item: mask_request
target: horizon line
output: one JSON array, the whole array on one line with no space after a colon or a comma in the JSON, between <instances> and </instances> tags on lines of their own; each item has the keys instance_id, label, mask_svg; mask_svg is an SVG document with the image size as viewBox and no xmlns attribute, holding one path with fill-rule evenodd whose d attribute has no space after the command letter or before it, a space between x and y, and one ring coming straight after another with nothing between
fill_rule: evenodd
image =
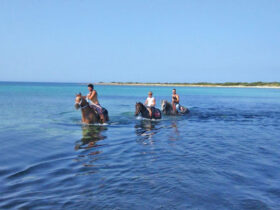
<instances>
[{"instance_id":1,"label":"horizon line","mask_svg":"<svg viewBox=\"0 0 280 210\"><path fill-rule=\"evenodd\" d=\"M245 83L249 84L254 83L266 83L264 84L273 83L280 83L280 81L273 81L265 82L261 81L247 82L239 82L241 81L232 82L226 81L228 82L208 82L204 81L198 82L127 82L129 81L123 82L117 81L105 82L101 81L95 82L64 82L58 81L60 82L54 81L0 81L2 83L52 83L75 84L91 84L89 83L96 84L136 84L199 84L203 83L210 84L217 84L236 83L241 83L245 84Z\"/></svg>"}]
</instances>

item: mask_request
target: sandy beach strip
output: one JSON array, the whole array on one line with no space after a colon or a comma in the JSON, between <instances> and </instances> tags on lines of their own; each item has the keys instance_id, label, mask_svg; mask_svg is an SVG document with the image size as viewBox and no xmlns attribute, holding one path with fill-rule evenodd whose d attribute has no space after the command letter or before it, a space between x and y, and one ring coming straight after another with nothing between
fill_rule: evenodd
<instances>
[{"instance_id":1,"label":"sandy beach strip","mask_svg":"<svg viewBox=\"0 0 280 210\"><path fill-rule=\"evenodd\" d=\"M167 83L123 83L117 82L107 83L103 82L105 83L95 83L93 84L98 85L117 86L153 86L172 87L204 87L223 88L267 88L280 89L280 86L267 85L255 86L237 85L220 85L212 84L214 85L209 84L205 85L197 84L181 84L175 83L177 84Z\"/></svg>"}]
</instances>

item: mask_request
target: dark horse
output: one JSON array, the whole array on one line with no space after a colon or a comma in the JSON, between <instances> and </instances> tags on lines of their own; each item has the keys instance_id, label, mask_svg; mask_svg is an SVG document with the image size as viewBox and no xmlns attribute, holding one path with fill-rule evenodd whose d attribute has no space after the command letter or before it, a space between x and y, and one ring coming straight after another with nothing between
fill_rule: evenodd
<instances>
[{"instance_id":1,"label":"dark horse","mask_svg":"<svg viewBox=\"0 0 280 210\"><path fill-rule=\"evenodd\" d=\"M97 123L101 123L101 124L106 122L109 121L108 111L104 108L102 108L102 111L104 116L105 122L102 122L98 113L94 108L91 108L89 104L81 94L82 93L80 93L76 95L75 104L75 108L78 109L80 108L81 109L82 117L82 121L83 123L92 124Z\"/></svg>"},{"instance_id":2,"label":"dark horse","mask_svg":"<svg viewBox=\"0 0 280 210\"><path fill-rule=\"evenodd\" d=\"M149 112L145 106L140 102L137 102L135 106L136 110L135 112L135 116L138 116L141 112L141 116L144 118L151 119L161 119L161 112L160 110L156 108L152 108L152 117L150 117Z\"/></svg>"},{"instance_id":3,"label":"dark horse","mask_svg":"<svg viewBox=\"0 0 280 210\"><path fill-rule=\"evenodd\" d=\"M176 109L175 112L171 103L165 100L163 100L161 104L161 109L164 114L169 115L181 115L179 114L183 115L189 113L189 109L185 107L181 106L181 107L183 111L179 112Z\"/></svg>"}]
</instances>

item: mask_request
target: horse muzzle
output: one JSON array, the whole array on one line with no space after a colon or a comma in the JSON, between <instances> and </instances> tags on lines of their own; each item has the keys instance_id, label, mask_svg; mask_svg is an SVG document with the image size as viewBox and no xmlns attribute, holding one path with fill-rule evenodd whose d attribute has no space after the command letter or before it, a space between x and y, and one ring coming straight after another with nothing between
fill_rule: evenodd
<instances>
[{"instance_id":1,"label":"horse muzzle","mask_svg":"<svg viewBox=\"0 0 280 210\"><path fill-rule=\"evenodd\" d=\"M81 108L80 104L77 103L74 105L76 109L77 111L80 107Z\"/></svg>"}]
</instances>

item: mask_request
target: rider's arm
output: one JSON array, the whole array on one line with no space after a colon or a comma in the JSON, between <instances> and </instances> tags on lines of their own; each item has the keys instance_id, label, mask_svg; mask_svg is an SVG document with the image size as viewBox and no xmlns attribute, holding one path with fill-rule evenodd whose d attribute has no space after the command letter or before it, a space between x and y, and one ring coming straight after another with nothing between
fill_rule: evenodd
<instances>
[{"instance_id":1,"label":"rider's arm","mask_svg":"<svg viewBox=\"0 0 280 210\"><path fill-rule=\"evenodd\" d=\"M179 103L179 95L176 96L177 103Z\"/></svg>"},{"instance_id":2,"label":"rider's arm","mask_svg":"<svg viewBox=\"0 0 280 210\"><path fill-rule=\"evenodd\" d=\"M92 100L96 95L96 91L95 90L93 91L89 94L88 95L88 99Z\"/></svg>"},{"instance_id":3,"label":"rider's arm","mask_svg":"<svg viewBox=\"0 0 280 210\"><path fill-rule=\"evenodd\" d=\"M154 98L152 105L153 106L157 105L156 104L156 100Z\"/></svg>"},{"instance_id":4,"label":"rider's arm","mask_svg":"<svg viewBox=\"0 0 280 210\"><path fill-rule=\"evenodd\" d=\"M148 101L147 98L144 104L145 105L147 105Z\"/></svg>"}]
</instances>

